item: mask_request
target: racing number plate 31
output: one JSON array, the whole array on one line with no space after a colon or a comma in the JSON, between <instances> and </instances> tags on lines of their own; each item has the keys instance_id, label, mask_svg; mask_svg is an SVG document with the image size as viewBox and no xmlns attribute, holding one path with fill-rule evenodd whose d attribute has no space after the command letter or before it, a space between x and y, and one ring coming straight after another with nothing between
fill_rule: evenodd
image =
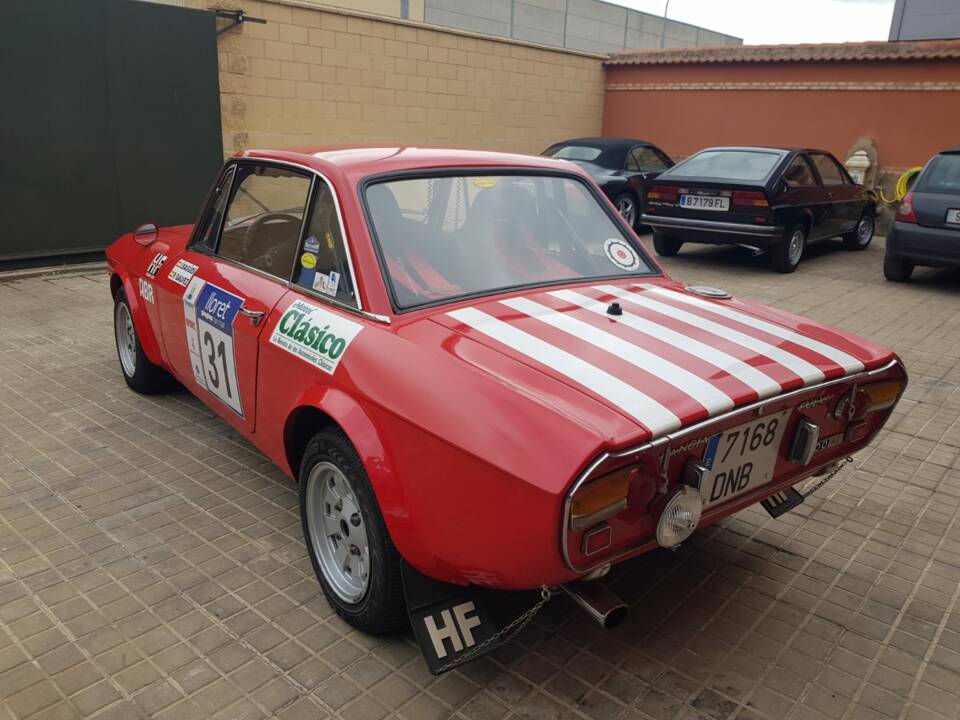
<instances>
[{"instance_id":1,"label":"racing number plate 31","mask_svg":"<svg viewBox=\"0 0 960 720\"><path fill-rule=\"evenodd\" d=\"M188 346L196 382L210 392L242 417L243 413L238 385L234 341L234 321L243 303L243 299L195 276L187 286L183 299Z\"/></svg>"},{"instance_id":2,"label":"racing number plate 31","mask_svg":"<svg viewBox=\"0 0 960 720\"><path fill-rule=\"evenodd\" d=\"M790 411L786 410L772 415L760 417L712 436L708 441L703 460L703 465L707 472L703 475L700 486L704 509L720 504L772 481L780 446L786 427Z\"/></svg>"}]
</instances>

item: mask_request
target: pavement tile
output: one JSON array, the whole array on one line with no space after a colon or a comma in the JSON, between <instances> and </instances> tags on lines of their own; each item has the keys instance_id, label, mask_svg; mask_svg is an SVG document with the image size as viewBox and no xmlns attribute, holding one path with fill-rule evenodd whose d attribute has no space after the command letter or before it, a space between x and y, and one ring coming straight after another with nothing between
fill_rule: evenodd
<instances>
[{"instance_id":1,"label":"pavement tile","mask_svg":"<svg viewBox=\"0 0 960 720\"><path fill-rule=\"evenodd\" d=\"M0 718L283 718L498 720L504 718L763 720L957 720L960 663L960 327L956 323L957 273L922 269L907 286L885 283L879 271L883 241L860 253L834 252L829 243L810 248L798 273L779 277L739 249L690 247L663 262L676 278L720 286L893 346L907 361L912 383L887 427L843 476L779 521L753 507L694 537L677 553L652 553L613 569L608 582L632 607L627 624L605 634L562 598L550 604L521 635L488 656L438 679L429 674L409 635L375 639L355 632L333 613L320 593L300 538L295 486L197 401L182 391L146 398L129 393L117 372L105 275L95 273L0 282L5 324L0 343ZM40 340L55 328L62 340L56 356L46 352Z\"/></svg>"}]
</instances>

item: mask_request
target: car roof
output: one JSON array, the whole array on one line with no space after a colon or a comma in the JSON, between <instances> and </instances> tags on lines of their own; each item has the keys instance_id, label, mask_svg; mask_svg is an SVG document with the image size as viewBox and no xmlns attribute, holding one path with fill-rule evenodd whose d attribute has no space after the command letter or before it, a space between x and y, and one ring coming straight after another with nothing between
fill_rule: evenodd
<instances>
[{"instance_id":1,"label":"car roof","mask_svg":"<svg viewBox=\"0 0 960 720\"><path fill-rule=\"evenodd\" d=\"M960 154L960 146L956 146L950 148L944 149L938 152L939 155L948 154Z\"/></svg>"},{"instance_id":2,"label":"car roof","mask_svg":"<svg viewBox=\"0 0 960 720\"><path fill-rule=\"evenodd\" d=\"M553 143L550 147L554 147L570 145L585 145L598 148L611 149L621 148L625 150L637 145L643 145L653 147L657 147L654 143L645 140L633 138L611 137L584 137L582 138L576 138Z\"/></svg>"},{"instance_id":3,"label":"car roof","mask_svg":"<svg viewBox=\"0 0 960 720\"><path fill-rule=\"evenodd\" d=\"M475 150L413 146L348 146L326 145L284 149L252 149L237 153L235 157L274 160L306 166L322 173L329 172L332 167L353 179L381 173L464 167L520 167L569 173L575 167L569 162L538 156Z\"/></svg>"},{"instance_id":4,"label":"car roof","mask_svg":"<svg viewBox=\"0 0 960 720\"><path fill-rule=\"evenodd\" d=\"M708 147L696 152L713 151L758 151L775 152L783 154L794 153L813 153L832 154L828 151L816 148L802 147L778 146L717 146L713 147Z\"/></svg>"}]
</instances>

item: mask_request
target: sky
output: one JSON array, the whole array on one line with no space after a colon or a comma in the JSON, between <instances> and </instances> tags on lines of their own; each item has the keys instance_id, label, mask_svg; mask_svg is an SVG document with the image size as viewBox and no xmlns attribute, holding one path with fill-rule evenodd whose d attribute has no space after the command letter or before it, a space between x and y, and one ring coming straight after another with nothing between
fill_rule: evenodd
<instances>
[{"instance_id":1,"label":"sky","mask_svg":"<svg viewBox=\"0 0 960 720\"><path fill-rule=\"evenodd\" d=\"M709 29L743 38L745 44L768 44L838 42L888 39L894 4L894 0L670 0L668 17ZM664 13L665 0L612 0L618 4L659 15Z\"/></svg>"}]
</instances>

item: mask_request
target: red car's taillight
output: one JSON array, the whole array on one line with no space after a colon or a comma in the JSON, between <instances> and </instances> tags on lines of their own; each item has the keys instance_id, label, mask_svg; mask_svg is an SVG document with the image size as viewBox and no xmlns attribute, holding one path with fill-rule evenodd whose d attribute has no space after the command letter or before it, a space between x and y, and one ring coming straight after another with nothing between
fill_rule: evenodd
<instances>
[{"instance_id":1,"label":"red car's taillight","mask_svg":"<svg viewBox=\"0 0 960 720\"><path fill-rule=\"evenodd\" d=\"M734 191L732 194L732 203L736 206L765 207L769 207L769 203L764 193L755 191Z\"/></svg>"},{"instance_id":2,"label":"red car's taillight","mask_svg":"<svg viewBox=\"0 0 960 720\"><path fill-rule=\"evenodd\" d=\"M910 223L916 224L917 221L913 206L914 193L911 190L904 198L898 209L895 220L899 222Z\"/></svg>"},{"instance_id":3,"label":"red car's taillight","mask_svg":"<svg viewBox=\"0 0 960 720\"><path fill-rule=\"evenodd\" d=\"M645 196L649 200L656 200L674 202L678 200L678 192L676 188L663 186L652 186Z\"/></svg>"}]
</instances>

